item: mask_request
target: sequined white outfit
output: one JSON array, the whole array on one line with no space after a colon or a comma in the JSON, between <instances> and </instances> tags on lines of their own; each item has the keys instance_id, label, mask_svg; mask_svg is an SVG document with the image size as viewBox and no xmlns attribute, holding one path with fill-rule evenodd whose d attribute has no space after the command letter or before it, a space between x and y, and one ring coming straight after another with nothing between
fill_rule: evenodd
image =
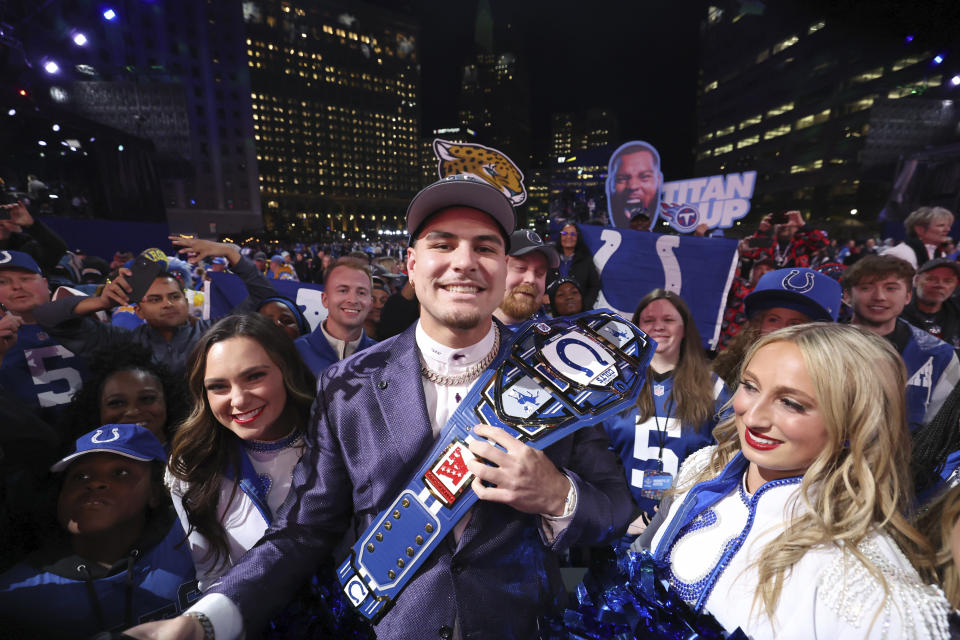
<instances>
[{"instance_id":1,"label":"sequined white outfit","mask_svg":"<svg viewBox=\"0 0 960 640\"><path fill-rule=\"evenodd\" d=\"M185 531L189 531L188 542L196 569L199 588L203 591L222 575L250 548L263 536L268 524L263 514L248 494L238 488L234 497L234 481L227 478L222 478L219 494L218 511L219 519L225 529L230 552L226 564L220 560L215 562L209 553L209 541L194 529L192 532L181 500L190 484L172 476L168 470L164 481L170 490L173 503ZM266 481L266 504L271 514L275 514L291 489L293 470L304 451L304 438L300 434L280 448L248 446L244 449L257 476Z\"/></svg>"},{"instance_id":2,"label":"sequined white outfit","mask_svg":"<svg viewBox=\"0 0 960 640\"><path fill-rule=\"evenodd\" d=\"M745 492L744 474L729 465L724 471L732 482L718 484L728 491L707 509L683 512L685 499L704 483L674 497L666 519L652 539L652 552L669 560L671 582L689 604L701 603L729 632L739 627L753 640L869 639L918 640L949 638L947 619L949 605L938 587L923 584L914 568L889 536L878 531L868 536L858 547L882 572L890 592L887 596L882 585L854 555L835 545L809 550L786 574L773 623L753 597L757 586L756 562L765 546L783 530L784 523L802 512L798 479L770 481L750 496ZM680 470L680 484L703 469L715 447L709 447L692 455Z\"/></svg>"}]
</instances>

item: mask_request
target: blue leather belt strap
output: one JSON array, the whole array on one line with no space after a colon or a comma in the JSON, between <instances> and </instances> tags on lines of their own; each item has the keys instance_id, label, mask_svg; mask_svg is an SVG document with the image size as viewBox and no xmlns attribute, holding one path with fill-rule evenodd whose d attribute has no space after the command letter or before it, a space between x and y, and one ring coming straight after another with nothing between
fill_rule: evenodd
<instances>
[{"instance_id":1,"label":"blue leather belt strap","mask_svg":"<svg viewBox=\"0 0 960 640\"><path fill-rule=\"evenodd\" d=\"M429 555L477 500L464 460L474 457L467 446L473 440L472 429L479 422L500 427L530 446L542 449L580 429L598 423L635 403L657 343L614 312L600 310L563 318L524 324L512 335L499 355L472 386L443 429L433 448L403 492L368 526L337 571L346 596L365 617L376 623Z\"/></svg>"}]
</instances>

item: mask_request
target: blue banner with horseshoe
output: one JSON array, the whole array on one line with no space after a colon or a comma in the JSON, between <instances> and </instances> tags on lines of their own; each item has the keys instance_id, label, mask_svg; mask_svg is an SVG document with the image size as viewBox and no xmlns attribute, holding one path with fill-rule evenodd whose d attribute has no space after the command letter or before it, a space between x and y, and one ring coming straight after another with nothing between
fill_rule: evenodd
<instances>
[{"instance_id":1,"label":"blue banner with horseshoe","mask_svg":"<svg viewBox=\"0 0 960 640\"><path fill-rule=\"evenodd\" d=\"M733 239L670 235L580 224L581 235L594 257L594 263L601 278L602 288L595 307L613 309L629 320L640 299L655 288L664 288L681 296L690 308L706 349L714 348L719 335L727 294L732 283L737 263L737 241Z\"/></svg>"}]
</instances>

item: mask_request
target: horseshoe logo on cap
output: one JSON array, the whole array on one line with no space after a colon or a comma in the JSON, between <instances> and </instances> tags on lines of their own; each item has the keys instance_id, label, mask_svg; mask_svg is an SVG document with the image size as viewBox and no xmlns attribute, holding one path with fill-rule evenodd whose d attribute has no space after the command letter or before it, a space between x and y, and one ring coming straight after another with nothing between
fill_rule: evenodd
<instances>
[{"instance_id":1,"label":"horseshoe logo on cap","mask_svg":"<svg viewBox=\"0 0 960 640\"><path fill-rule=\"evenodd\" d=\"M540 237L536 232L532 231L527 231L527 238L528 242L535 244L542 244L542 241Z\"/></svg>"},{"instance_id":2,"label":"horseshoe logo on cap","mask_svg":"<svg viewBox=\"0 0 960 640\"><path fill-rule=\"evenodd\" d=\"M0 264L6 263L12 261L12 255L7 251L0 251Z\"/></svg>"},{"instance_id":3,"label":"horseshoe logo on cap","mask_svg":"<svg viewBox=\"0 0 960 640\"><path fill-rule=\"evenodd\" d=\"M815 282L815 277L813 273L808 271L803 274L804 278L803 284L796 284L791 281L802 272L794 268L787 276L783 278L782 283L783 288L787 290L799 293L806 293L813 289Z\"/></svg>"},{"instance_id":4,"label":"horseshoe logo on cap","mask_svg":"<svg viewBox=\"0 0 960 640\"><path fill-rule=\"evenodd\" d=\"M112 437L110 438L100 438L104 431L98 428L91 438L92 443L100 444L112 442L117 440L120 438L119 429L115 427L111 429Z\"/></svg>"}]
</instances>

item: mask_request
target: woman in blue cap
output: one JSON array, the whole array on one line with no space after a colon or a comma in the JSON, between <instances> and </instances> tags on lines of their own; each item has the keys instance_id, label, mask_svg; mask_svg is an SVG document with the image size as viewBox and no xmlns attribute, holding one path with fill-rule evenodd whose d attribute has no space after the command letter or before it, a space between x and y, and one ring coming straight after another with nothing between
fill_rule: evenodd
<instances>
[{"instance_id":1,"label":"woman in blue cap","mask_svg":"<svg viewBox=\"0 0 960 640\"><path fill-rule=\"evenodd\" d=\"M106 424L77 438L75 450L50 468L61 479L56 514L61 531L39 550L0 577L0 614L4 637L43 638L87 638L91 635L144 621L175 616L185 608L189 594L196 591L195 569L189 550L182 544L185 535L162 484L167 452L149 429L135 424Z\"/></svg>"}]
</instances>

